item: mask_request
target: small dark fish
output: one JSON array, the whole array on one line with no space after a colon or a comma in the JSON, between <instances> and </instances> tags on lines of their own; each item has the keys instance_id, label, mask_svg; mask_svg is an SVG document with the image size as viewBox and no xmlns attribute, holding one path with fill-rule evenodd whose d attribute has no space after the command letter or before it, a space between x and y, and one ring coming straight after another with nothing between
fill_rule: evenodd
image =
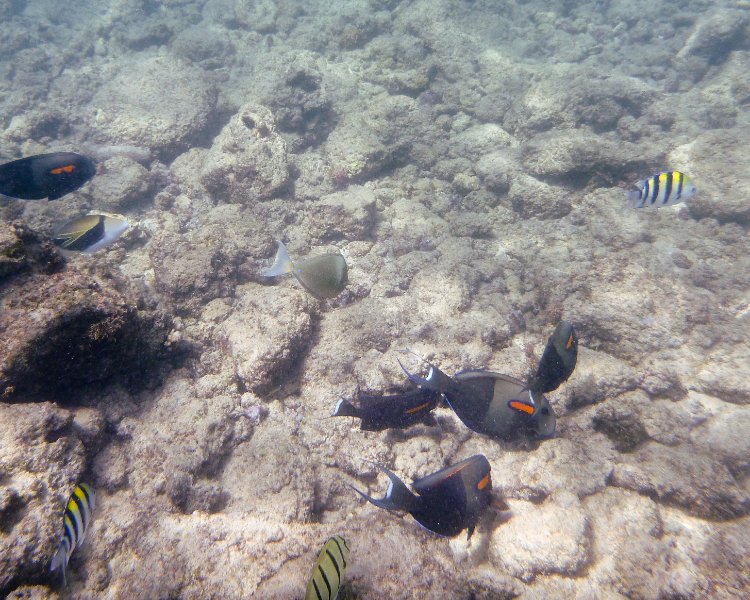
<instances>
[{"instance_id":1,"label":"small dark fish","mask_svg":"<svg viewBox=\"0 0 750 600\"><path fill-rule=\"evenodd\" d=\"M88 157L72 152L57 152L27 157L0 165L0 194L21 199L44 199L55 200L79 188L92 178L96 172L95 163Z\"/></svg>"},{"instance_id":2,"label":"small dark fish","mask_svg":"<svg viewBox=\"0 0 750 600\"><path fill-rule=\"evenodd\" d=\"M679 171L669 171L657 174L649 178L636 183L636 189L627 193L627 199L630 207L637 208L652 207L656 208L676 204L688 200L697 194L697 189L689 178L683 173Z\"/></svg>"},{"instance_id":3,"label":"small dark fish","mask_svg":"<svg viewBox=\"0 0 750 600\"><path fill-rule=\"evenodd\" d=\"M451 378L431 364L426 378L421 378L404 370L411 381L422 388L435 390L443 394L448 404L464 424L475 432L491 436L506 441L514 441L520 438L539 439L553 437L556 425L556 417L545 396L532 393L522 381L503 374L482 370L464 371Z\"/></svg>"},{"instance_id":4,"label":"small dark fish","mask_svg":"<svg viewBox=\"0 0 750 600\"><path fill-rule=\"evenodd\" d=\"M350 550L345 539L339 535L335 535L327 541L318 557L306 591L305 600L335 600L339 592L349 560Z\"/></svg>"},{"instance_id":5,"label":"small dark fish","mask_svg":"<svg viewBox=\"0 0 750 600\"><path fill-rule=\"evenodd\" d=\"M377 467L389 477L390 481L385 498L375 499L356 488L352 488L375 506L391 511L405 511L412 515L419 524L430 531L445 536L454 536L467 529L470 538L483 512L493 501L490 464L484 455L475 455L454 465L447 466L437 472L415 481L412 486L416 493L412 493L396 475L383 467Z\"/></svg>"},{"instance_id":6,"label":"small dark fish","mask_svg":"<svg viewBox=\"0 0 750 600\"><path fill-rule=\"evenodd\" d=\"M552 392L571 376L576 365L577 357L578 338L573 325L566 321L561 321L548 339L545 349L535 373L530 382L529 387L537 394Z\"/></svg>"},{"instance_id":7,"label":"small dark fish","mask_svg":"<svg viewBox=\"0 0 750 600\"><path fill-rule=\"evenodd\" d=\"M348 266L342 254L325 254L293 262L290 258L286 246L279 240L277 253L273 265L261 273L264 277L273 277L291 272L305 289L307 291L318 299L335 298L345 287L348 281Z\"/></svg>"},{"instance_id":8,"label":"small dark fish","mask_svg":"<svg viewBox=\"0 0 750 600\"><path fill-rule=\"evenodd\" d=\"M430 412L439 405L441 398L440 393L433 390L416 388L404 392L391 394L371 394L357 393L357 406L344 399L339 400L331 416L349 416L361 419L360 430L371 431L379 431L391 428L407 428L419 422L430 424L435 421Z\"/></svg>"},{"instance_id":9,"label":"small dark fish","mask_svg":"<svg viewBox=\"0 0 750 600\"><path fill-rule=\"evenodd\" d=\"M127 230L129 223L124 216L117 214L93 212L67 223L55 235L53 242L64 250L77 251L92 253L112 243Z\"/></svg>"},{"instance_id":10,"label":"small dark fish","mask_svg":"<svg viewBox=\"0 0 750 600\"><path fill-rule=\"evenodd\" d=\"M63 517L63 537L59 547L51 562L50 571L53 572L61 568L64 586L66 568L71 555L75 548L81 545L84 541L87 529L92 519L95 506L95 493L89 485L82 483L75 488L66 505Z\"/></svg>"}]
</instances>

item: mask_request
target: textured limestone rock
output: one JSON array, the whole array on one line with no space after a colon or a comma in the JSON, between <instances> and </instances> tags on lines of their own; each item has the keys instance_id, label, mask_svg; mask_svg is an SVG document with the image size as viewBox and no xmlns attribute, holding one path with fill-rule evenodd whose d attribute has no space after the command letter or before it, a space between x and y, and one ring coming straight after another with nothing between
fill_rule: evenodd
<instances>
[{"instance_id":1,"label":"textured limestone rock","mask_svg":"<svg viewBox=\"0 0 750 600\"><path fill-rule=\"evenodd\" d=\"M206 155L200 171L200 181L219 201L243 204L249 204L272 197L282 192L289 183L289 170L286 145L282 137L277 133L275 120L272 114L266 107L247 103L220 132Z\"/></svg>"},{"instance_id":2,"label":"textured limestone rock","mask_svg":"<svg viewBox=\"0 0 750 600\"><path fill-rule=\"evenodd\" d=\"M76 436L71 434L72 414L49 403L29 404L9 404L0 402L0 595L9 591L15 583L32 578L46 571L61 535L62 515L65 500L79 480L85 469L84 446Z\"/></svg>"},{"instance_id":3,"label":"textured limestone rock","mask_svg":"<svg viewBox=\"0 0 750 600\"><path fill-rule=\"evenodd\" d=\"M688 443L672 448L651 442L632 454L623 456L615 467L612 476L612 484L656 497L659 501L679 506L691 514L710 519L727 520L747 514L750 509L750 496L738 486L736 480L725 466L710 454L704 454Z\"/></svg>"},{"instance_id":4,"label":"textured limestone rock","mask_svg":"<svg viewBox=\"0 0 750 600\"><path fill-rule=\"evenodd\" d=\"M590 542L588 538L588 519L577 498L569 493L562 493L539 505L523 501L511 502L512 516L509 521L495 530L490 541L489 553L492 564L497 568L510 573L515 577L527 582L542 574L559 573L574 576L590 561Z\"/></svg>"},{"instance_id":5,"label":"textured limestone rock","mask_svg":"<svg viewBox=\"0 0 750 600\"><path fill-rule=\"evenodd\" d=\"M0 290L0 330L6 342L0 350L0 390L3 398L25 399L25 395L46 397L51 396L64 398L78 387L89 384L108 382L114 377L131 375L135 372L146 371L150 363L160 355L165 334L160 317L136 309L136 300L120 289L114 281L68 265L65 270L47 275L38 274L16 281Z\"/></svg>"},{"instance_id":6,"label":"textured limestone rock","mask_svg":"<svg viewBox=\"0 0 750 600\"><path fill-rule=\"evenodd\" d=\"M341 239L350 241L367 239L370 235L375 223L375 194L370 190L362 186L351 186L345 191L336 193L325 196L311 206L310 221L314 238L322 242Z\"/></svg>"},{"instance_id":7,"label":"textured limestone rock","mask_svg":"<svg viewBox=\"0 0 750 600\"><path fill-rule=\"evenodd\" d=\"M96 95L91 104L91 122L92 136L96 142L115 144L130 144L146 147L156 152L172 154L200 133L206 125L215 101L215 93L200 69L177 59L165 55L129 61L127 68L108 81Z\"/></svg>"},{"instance_id":8,"label":"textured limestone rock","mask_svg":"<svg viewBox=\"0 0 750 600\"><path fill-rule=\"evenodd\" d=\"M90 193L95 200L95 209L110 212L121 212L136 204L150 202L151 198L149 192L151 180L148 170L130 158L123 156L116 156L106 161L98 166L97 175L91 182Z\"/></svg>"},{"instance_id":9,"label":"textured limestone rock","mask_svg":"<svg viewBox=\"0 0 750 600\"><path fill-rule=\"evenodd\" d=\"M281 377L287 375L300 358L310 342L313 324L314 302L304 290L291 289L280 283L272 287L262 287L251 283L238 289L238 301L232 313L217 329L217 337L235 362L237 376L246 388L255 392L263 392L282 382ZM261 315L274 317L270 327Z\"/></svg>"}]
</instances>

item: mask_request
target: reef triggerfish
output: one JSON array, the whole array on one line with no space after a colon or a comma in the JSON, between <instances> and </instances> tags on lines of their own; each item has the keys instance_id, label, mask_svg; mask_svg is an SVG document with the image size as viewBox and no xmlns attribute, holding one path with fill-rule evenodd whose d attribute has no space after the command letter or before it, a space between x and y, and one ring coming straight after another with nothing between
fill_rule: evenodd
<instances>
[{"instance_id":1,"label":"reef triggerfish","mask_svg":"<svg viewBox=\"0 0 750 600\"><path fill-rule=\"evenodd\" d=\"M325 544L317 559L306 591L305 600L335 600L340 590L349 559L350 549L345 539L339 535L334 535Z\"/></svg>"},{"instance_id":2,"label":"reef triggerfish","mask_svg":"<svg viewBox=\"0 0 750 600\"><path fill-rule=\"evenodd\" d=\"M0 194L16 198L29 200L46 198L55 200L79 188L92 178L96 172L95 163L88 157L72 152L56 152L27 157L0 165Z\"/></svg>"},{"instance_id":3,"label":"reef triggerfish","mask_svg":"<svg viewBox=\"0 0 750 600\"><path fill-rule=\"evenodd\" d=\"M669 171L657 174L647 179L641 180L634 185L637 189L627 193L627 199L630 206L634 208L654 207L656 208L676 204L690 199L697 193L697 189L686 175L679 171Z\"/></svg>"},{"instance_id":4,"label":"reef triggerfish","mask_svg":"<svg viewBox=\"0 0 750 600\"><path fill-rule=\"evenodd\" d=\"M68 223L58 230L53 239L54 243L64 250L92 253L112 243L126 231L129 226L127 219L122 215L110 213L100 213L92 212Z\"/></svg>"},{"instance_id":5,"label":"reef triggerfish","mask_svg":"<svg viewBox=\"0 0 750 600\"><path fill-rule=\"evenodd\" d=\"M529 386L532 391L540 394L554 391L573 373L577 360L577 354L578 340L576 332L572 324L567 321L561 321L548 339L545 349L536 371L532 377Z\"/></svg>"},{"instance_id":6,"label":"reef triggerfish","mask_svg":"<svg viewBox=\"0 0 750 600\"><path fill-rule=\"evenodd\" d=\"M493 502L490 464L484 455L475 455L454 465L448 466L413 483L414 495L395 474L383 467L378 466L388 477L390 481L385 497L380 499L374 498L355 488L352 488L375 506L391 511L402 511L410 513L418 523L429 531L445 536L454 536L467 529L470 538L484 510Z\"/></svg>"},{"instance_id":7,"label":"reef triggerfish","mask_svg":"<svg viewBox=\"0 0 750 600\"><path fill-rule=\"evenodd\" d=\"M441 396L439 392L429 389L422 389L415 387L407 391L390 394L373 394L357 393L356 406L346 399L342 399L337 403L332 416L346 416L360 418L360 430L371 431L379 431L391 428L407 428L419 422L430 424L434 422L431 412L440 402Z\"/></svg>"},{"instance_id":8,"label":"reef triggerfish","mask_svg":"<svg viewBox=\"0 0 750 600\"><path fill-rule=\"evenodd\" d=\"M87 529L92 519L95 506L95 493L89 485L82 483L75 488L66 505L63 517L63 536L58 549L51 562L50 571L53 572L61 568L64 586L66 568L71 555L76 547L80 546L84 541Z\"/></svg>"},{"instance_id":9,"label":"reef triggerfish","mask_svg":"<svg viewBox=\"0 0 750 600\"><path fill-rule=\"evenodd\" d=\"M348 280L348 266L342 254L325 254L293 262L290 258L286 246L278 240L278 249L273 265L261 273L264 277L274 277L291 272L307 292L319 299L334 298L345 288Z\"/></svg>"}]
</instances>

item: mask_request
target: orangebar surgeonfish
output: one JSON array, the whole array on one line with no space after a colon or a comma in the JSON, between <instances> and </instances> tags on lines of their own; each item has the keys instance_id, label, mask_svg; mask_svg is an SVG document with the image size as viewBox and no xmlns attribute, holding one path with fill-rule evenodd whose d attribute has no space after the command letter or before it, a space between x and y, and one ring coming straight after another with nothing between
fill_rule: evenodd
<instances>
[{"instance_id":1,"label":"orangebar surgeonfish","mask_svg":"<svg viewBox=\"0 0 750 600\"><path fill-rule=\"evenodd\" d=\"M415 481L412 486L416 493L412 493L396 475L382 466L378 466L388 477L390 481L385 497L378 499L370 496L352 486L354 490L374 505L390 511L402 511L410 513L418 523L429 531L445 536L454 536L467 529L470 538L484 510L493 503L491 473L490 464L484 455L475 455L456 464L448 466L430 475Z\"/></svg>"},{"instance_id":2,"label":"orangebar surgeonfish","mask_svg":"<svg viewBox=\"0 0 750 600\"><path fill-rule=\"evenodd\" d=\"M84 541L87 529L92 519L95 506L95 493L89 485L82 483L75 488L66 505L63 517L63 536L58 549L51 562L50 571L53 572L61 568L64 586L66 568L71 555L76 547L80 546Z\"/></svg>"},{"instance_id":3,"label":"orangebar surgeonfish","mask_svg":"<svg viewBox=\"0 0 750 600\"><path fill-rule=\"evenodd\" d=\"M431 412L439 403L441 399L440 393L433 390L415 387L407 391L390 394L367 394L358 392L356 396L356 405L345 399L341 399L336 405L332 416L347 416L359 418L361 431L379 431L391 428L407 428L419 422L430 424L434 422Z\"/></svg>"},{"instance_id":4,"label":"orangebar surgeonfish","mask_svg":"<svg viewBox=\"0 0 750 600\"><path fill-rule=\"evenodd\" d=\"M349 560L350 550L346 541L341 535L334 535L325 544L317 559L306 591L305 600L335 600L339 592Z\"/></svg>"},{"instance_id":5,"label":"orangebar surgeonfish","mask_svg":"<svg viewBox=\"0 0 750 600\"><path fill-rule=\"evenodd\" d=\"M16 198L29 200L46 198L55 200L79 188L92 178L96 172L95 163L88 157L72 152L56 152L27 157L0 165L0 194Z\"/></svg>"},{"instance_id":6,"label":"orangebar surgeonfish","mask_svg":"<svg viewBox=\"0 0 750 600\"><path fill-rule=\"evenodd\" d=\"M578 341L577 334L572 324L567 321L561 321L548 339L545 349L538 366L529 384L530 389L536 393L547 393L555 390L570 377L576 365Z\"/></svg>"}]
</instances>

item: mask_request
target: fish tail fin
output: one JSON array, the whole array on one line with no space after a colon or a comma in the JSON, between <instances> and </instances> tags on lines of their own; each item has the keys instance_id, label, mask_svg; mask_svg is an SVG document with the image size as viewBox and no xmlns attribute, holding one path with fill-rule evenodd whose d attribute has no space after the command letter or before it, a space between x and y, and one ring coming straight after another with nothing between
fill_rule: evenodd
<instances>
[{"instance_id":1,"label":"fish tail fin","mask_svg":"<svg viewBox=\"0 0 750 600\"><path fill-rule=\"evenodd\" d=\"M359 410L347 400L342 398L337 403L331 416L342 416L359 417Z\"/></svg>"},{"instance_id":2,"label":"fish tail fin","mask_svg":"<svg viewBox=\"0 0 750 600\"><path fill-rule=\"evenodd\" d=\"M403 511L410 512L416 508L419 500L394 473L383 467L379 467L389 478L390 482L385 497L378 499L370 496L353 486L349 486L374 505L390 511Z\"/></svg>"},{"instance_id":3,"label":"fish tail fin","mask_svg":"<svg viewBox=\"0 0 750 600\"><path fill-rule=\"evenodd\" d=\"M292 266L291 261L286 247L280 239L278 242L278 248L273 265L261 272L261 275L268 277L273 277L291 272Z\"/></svg>"},{"instance_id":4,"label":"fish tail fin","mask_svg":"<svg viewBox=\"0 0 750 600\"><path fill-rule=\"evenodd\" d=\"M397 361L409 380L418 387L443 393L450 383L450 378L432 364L428 363L429 369L427 376L423 378L409 372L398 358Z\"/></svg>"},{"instance_id":5,"label":"fish tail fin","mask_svg":"<svg viewBox=\"0 0 750 600\"><path fill-rule=\"evenodd\" d=\"M641 200L641 190L632 190L626 193L626 208L634 208L638 205Z\"/></svg>"},{"instance_id":6,"label":"fish tail fin","mask_svg":"<svg viewBox=\"0 0 750 600\"><path fill-rule=\"evenodd\" d=\"M63 585L65 587L66 579L66 574L65 574L68 556L66 545L61 544L52 559L50 566L50 572L53 572L59 569L61 570Z\"/></svg>"}]
</instances>

